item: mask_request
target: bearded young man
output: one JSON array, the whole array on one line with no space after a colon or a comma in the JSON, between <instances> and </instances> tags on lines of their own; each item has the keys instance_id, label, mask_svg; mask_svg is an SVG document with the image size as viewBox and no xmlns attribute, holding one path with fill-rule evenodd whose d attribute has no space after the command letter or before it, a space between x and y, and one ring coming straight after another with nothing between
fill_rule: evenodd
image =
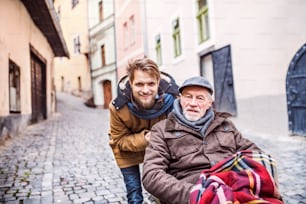
<instances>
[{"instance_id":1,"label":"bearded young man","mask_svg":"<svg viewBox=\"0 0 306 204\"><path fill-rule=\"evenodd\" d=\"M109 143L113 151L114 156L123 176L126 187L128 204L142 204L143 199L139 164L143 162L145 149L149 142L151 133L150 130L153 125L159 121L166 118L171 111L173 106L173 102L179 94L178 87L172 77L165 73L161 73L156 63L150 59L144 58L130 61L127 66L127 76L124 76L119 82L117 91L118 95L111 103L109 107L110 115L110 128L109 133L110 139Z\"/></svg>"}]
</instances>

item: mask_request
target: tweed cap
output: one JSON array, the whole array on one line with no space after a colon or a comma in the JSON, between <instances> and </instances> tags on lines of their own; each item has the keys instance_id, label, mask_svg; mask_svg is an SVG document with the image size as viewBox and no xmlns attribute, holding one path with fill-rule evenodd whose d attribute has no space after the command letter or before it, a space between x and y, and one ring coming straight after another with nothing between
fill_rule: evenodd
<instances>
[{"instance_id":1,"label":"tweed cap","mask_svg":"<svg viewBox=\"0 0 306 204\"><path fill-rule=\"evenodd\" d=\"M182 93L183 89L187 87L194 86L198 86L208 89L208 90L211 94L212 96L213 92L213 89L211 84L206 78L199 76L195 76L197 77L193 77L186 79L183 83L181 87L180 85L179 92Z\"/></svg>"}]
</instances>

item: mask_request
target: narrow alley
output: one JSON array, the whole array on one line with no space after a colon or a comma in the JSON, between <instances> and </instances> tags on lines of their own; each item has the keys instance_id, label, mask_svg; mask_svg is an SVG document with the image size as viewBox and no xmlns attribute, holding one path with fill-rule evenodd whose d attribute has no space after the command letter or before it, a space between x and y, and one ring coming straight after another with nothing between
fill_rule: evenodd
<instances>
[{"instance_id":1,"label":"narrow alley","mask_svg":"<svg viewBox=\"0 0 306 204\"><path fill-rule=\"evenodd\" d=\"M50 119L31 126L20 136L7 141L5 145L0 147L0 203L23 203L32 204L41 203L43 204L54 203L125 203L125 190L120 172L116 165L109 147L107 131L108 127L108 110L93 109L86 107L80 99L67 94L58 94L57 112L55 116Z\"/></svg>"}]
</instances>

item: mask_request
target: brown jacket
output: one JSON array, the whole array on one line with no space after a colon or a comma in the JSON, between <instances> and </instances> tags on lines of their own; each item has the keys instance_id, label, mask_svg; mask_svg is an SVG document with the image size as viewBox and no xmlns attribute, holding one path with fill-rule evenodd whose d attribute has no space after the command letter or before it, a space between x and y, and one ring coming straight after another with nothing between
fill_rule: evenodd
<instances>
[{"instance_id":1,"label":"brown jacket","mask_svg":"<svg viewBox=\"0 0 306 204\"><path fill-rule=\"evenodd\" d=\"M114 156L119 167L122 168L133 166L143 162L145 147L147 146L147 142L144 138L145 133L149 131L154 124L161 120L166 118L166 114L163 114L157 118L151 120L147 120L138 118L131 113L127 105L118 110L111 104L109 107L110 113L110 128L109 133L110 139L109 143L113 151Z\"/></svg>"},{"instance_id":2,"label":"brown jacket","mask_svg":"<svg viewBox=\"0 0 306 204\"><path fill-rule=\"evenodd\" d=\"M168 119L162 121L153 126L150 143L146 149L143 170L143 185L148 192L160 199L162 203L177 204L187 204L189 200L189 193L192 187L197 181L202 170L207 169L223 159L239 151L248 149L253 150L260 150L257 146L247 139L242 137L231 121L226 118L230 115L223 113L216 113L214 120L208 128L203 139L200 134L176 122L173 114L171 113Z\"/></svg>"}]
</instances>

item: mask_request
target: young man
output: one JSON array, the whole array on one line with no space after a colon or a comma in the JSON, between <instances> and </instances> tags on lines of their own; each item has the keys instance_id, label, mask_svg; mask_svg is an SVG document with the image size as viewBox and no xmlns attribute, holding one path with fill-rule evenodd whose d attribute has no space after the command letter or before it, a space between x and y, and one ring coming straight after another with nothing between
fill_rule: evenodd
<instances>
[{"instance_id":1,"label":"young man","mask_svg":"<svg viewBox=\"0 0 306 204\"><path fill-rule=\"evenodd\" d=\"M109 133L110 139L110 145L117 163L122 173L126 187L128 202L130 204L142 204L143 200L139 164L143 162L145 149L150 139L151 132L150 131L151 127L160 120L165 119L172 109L173 102L179 94L178 87L173 78L165 73L161 73L156 63L148 58L143 58L130 61L127 66L127 75L121 79L118 85L118 97L112 101L110 107L110 129Z\"/></svg>"},{"instance_id":2,"label":"young man","mask_svg":"<svg viewBox=\"0 0 306 204\"><path fill-rule=\"evenodd\" d=\"M209 169L222 160L242 150L260 150L254 143L243 137L233 124L228 118L230 114L214 112L212 105L213 101L212 97L213 91L212 86L204 77L193 77L186 80L179 89L181 97L175 100L173 110L166 119L154 125L151 131L151 139L146 151L143 168L143 175L142 179L145 189L150 193L159 199L162 203L181 204L187 204L189 201L189 194L192 188L196 183L202 170Z\"/></svg>"}]
</instances>

